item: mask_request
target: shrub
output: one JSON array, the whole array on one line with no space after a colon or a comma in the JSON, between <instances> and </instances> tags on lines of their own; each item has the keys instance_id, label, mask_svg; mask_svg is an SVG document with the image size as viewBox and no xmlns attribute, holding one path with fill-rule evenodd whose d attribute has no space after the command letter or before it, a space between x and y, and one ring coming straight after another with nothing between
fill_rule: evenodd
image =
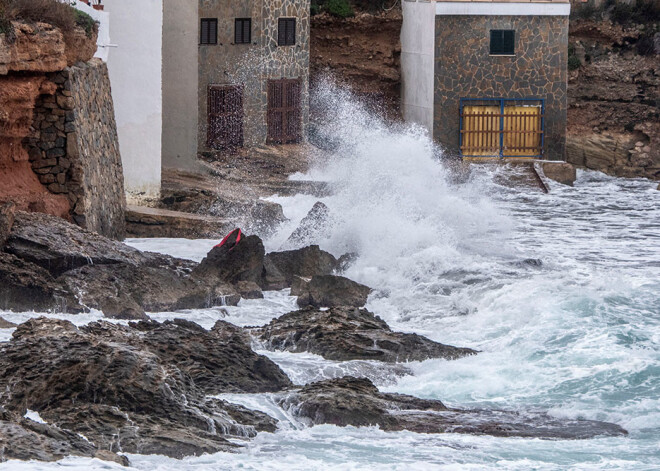
<instances>
[{"instance_id":1,"label":"shrub","mask_svg":"<svg viewBox=\"0 0 660 471\"><path fill-rule=\"evenodd\" d=\"M75 9L75 19L76 25L84 29L88 37L92 37L93 33L97 27L97 22L90 16L86 13Z\"/></svg>"},{"instance_id":2,"label":"shrub","mask_svg":"<svg viewBox=\"0 0 660 471\"><path fill-rule=\"evenodd\" d=\"M660 3L656 0L638 0L634 5L620 2L617 2L612 9L611 14L611 20L623 25L630 23L645 24L654 23L660 21Z\"/></svg>"},{"instance_id":3,"label":"shrub","mask_svg":"<svg viewBox=\"0 0 660 471\"><path fill-rule=\"evenodd\" d=\"M325 7L327 12L335 16L342 18L353 17L354 15L354 11L348 0L328 0Z\"/></svg>"},{"instance_id":4,"label":"shrub","mask_svg":"<svg viewBox=\"0 0 660 471\"><path fill-rule=\"evenodd\" d=\"M11 27L11 21L16 20L22 20L26 22L41 22L50 24L60 29L65 37L71 34L77 26L82 27L90 38L96 26L95 20L88 15L75 9L68 4L64 3L59 0L0 0L0 31L13 35L13 31Z\"/></svg>"},{"instance_id":5,"label":"shrub","mask_svg":"<svg viewBox=\"0 0 660 471\"><path fill-rule=\"evenodd\" d=\"M568 69L572 71L579 69L582 65L580 58L576 54L575 46L573 44L569 44L568 49Z\"/></svg>"}]
</instances>

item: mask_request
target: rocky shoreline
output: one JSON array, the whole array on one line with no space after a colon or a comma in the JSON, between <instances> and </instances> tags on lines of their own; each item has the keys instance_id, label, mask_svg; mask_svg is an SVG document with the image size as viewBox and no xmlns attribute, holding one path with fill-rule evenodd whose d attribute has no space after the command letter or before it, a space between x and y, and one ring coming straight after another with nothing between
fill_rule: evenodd
<instances>
[{"instance_id":1,"label":"rocky shoreline","mask_svg":"<svg viewBox=\"0 0 660 471\"><path fill-rule=\"evenodd\" d=\"M78 327L69 321L40 317L14 326L11 313L4 315L0 328L15 328L10 341L0 343L0 461L12 459L54 461L70 455L92 457L129 464L123 453L160 454L175 458L236 449L260 432L276 432L279 421L263 413L213 397L228 393L273 393L277 404L308 425L379 426L382 430L566 439L627 434L617 425L595 421L554 419L546 415L490 410L466 410L448 407L440 401L383 393L368 379L348 376L297 386L274 361L255 352L256 345L271 350L314 353L333 361L362 360L397 364L434 358L449 360L479 353L474 350L444 345L416 334L395 332L376 315L363 308L371 289L340 275L350 256L338 259L316 246L267 254L260 238L234 232L223 245L215 246L201 263L140 251L79 228L55 217L21 212L5 205L0 212L0 308L19 312L29 310L80 313L96 308L115 321L102 320ZM148 312L237 304L240 299L263 296L263 291L289 288L298 296L301 308L261 326L243 328L221 320L208 330L183 318L160 323L149 319ZM35 411L42 420L32 420Z\"/></svg>"}]
</instances>

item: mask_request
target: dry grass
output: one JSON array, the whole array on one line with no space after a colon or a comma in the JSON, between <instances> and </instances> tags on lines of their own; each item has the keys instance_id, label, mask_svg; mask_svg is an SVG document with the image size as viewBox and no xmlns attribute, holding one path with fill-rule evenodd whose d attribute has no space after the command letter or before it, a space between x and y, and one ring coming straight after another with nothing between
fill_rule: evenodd
<instances>
[{"instance_id":1,"label":"dry grass","mask_svg":"<svg viewBox=\"0 0 660 471\"><path fill-rule=\"evenodd\" d=\"M71 34L77 26L83 27L90 37L96 25L93 19L84 13L78 11L71 7L68 3L64 3L59 0L0 0L0 33L5 32L8 36L12 36L11 25L11 21L20 20L30 23L35 22L41 22L50 24L60 29L65 37Z\"/></svg>"}]
</instances>

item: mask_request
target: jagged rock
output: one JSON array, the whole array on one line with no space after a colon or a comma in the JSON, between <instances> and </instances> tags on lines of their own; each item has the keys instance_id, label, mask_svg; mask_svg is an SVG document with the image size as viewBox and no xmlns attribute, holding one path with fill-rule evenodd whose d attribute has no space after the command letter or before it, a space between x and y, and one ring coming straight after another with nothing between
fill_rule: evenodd
<instances>
[{"instance_id":1,"label":"jagged rock","mask_svg":"<svg viewBox=\"0 0 660 471\"><path fill-rule=\"evenodd\" d=\"M325 204L319 201L315 203L309 212L301 221L299 225L283 245L285 249L289 248L305 246L310 244L324 235L323 233L329 231L330 221L330 210Z\"/></svg>"},{"instance_id":2,"label":"jagged rock","mask_svg":"<svg viewBox=\"0 0 660 471\"><path fill-rule=\"evenodd\" d=\"M337 267L337 259L331 254L321 250L317 244L299 249L280 252L273 252L266 254L264 262L264 280L263 289L281 289L285 287L290 287L295 276L312 278L311 277L317 275L330 275Z\"/></svg>"},{"instance_id":3,"label":"jagged rock","mask_svg":"<svg viewBox=\"0 0 660 471\"><path fill-rule=\"evenodd\" d=\"M310 308L292 312L273 320L265 326L251 329L252 333L269 348L297 352L312 352L330 360L342 361L362 359L389 362L421 361L431 358L457 359L477 352L468 348L459 348L438 343L416 334L392 332L385 322L365 309L339 307L326 310Z\"/></svg>"},{"instance_id":4,"label":"jagged rock","mask_svg":"<svg viewBox=\"0 0 660 471\"><path fill-rule=\"evenodd\" d=\"M294 276L291 286L290 293L291 296L300 296L304 294L307 286L311 280L310 278L305 278L297 276Z\"/></svg>"},{"instance_id":5,"label":"jagged rock","mask_svg":"<svg viewBox=\"0 0 660 471\"><path fill-rule=\"evenodd\" d=\"M357 260L359 256L356 252L351 252L343 255L338 259L337 266L337 272L342 273L352 266Z\"/></svg>"},{"instance_id":6,"label":"jagged rock","mask_svg":"<svg viewBox=\"0 0 660 471\"><path fill-rule=\"evenodd\" d=\"M240 281L234 286L242 298L247 299L262 299L264 296L262 291L259 285L252 281Z\"/></svg>"},{"instance_id":7,"label":"jagged rock","mask_svg":"<svg viewBox=\"0 0 660 471\"><path fill-rule=\"evenodd\" d=\"M17 326L16 324L12 323L1 317L0 318L0 329L7 329L12 328Z\"/></svg>"},{"instance_id":8,"label":"jagged rock","mask_svg":"<svg viewBox=\"0 0 660 471\"><path fill-rule=\"evenodd\" d=\"M67 300L70 296L60 283L56 281L48 271L35 264L25 261L13 255L0 252L0 309L20 311L28 311L32 310L43 311L67 304ZM77 301L71 299L73 303Z\"/></svg>"},{"instance_id":9,"label":"jagged rock","mask_svg":"<svg viewBox=\"0 0 660 471\"><path fill-rule=\"evenodd\" d=\"M573 186L574 183L577 177L575 168L572 164L565 162L549 162L542 162L542 168L544 175L548 178L564 185Z\"/></svg>"},{"instance_id":10,"label":"jagged rock","mask_svg":"<svg viewBox=\"0 0 660 471\"><path fill-rule=\"evenodd\" d=\"M21 460L56 461L71 456L93 457L107 461L112 461L126 466L130 465L128 459L108 450L100 450L94 445L77 434L51 425L38 423L24 418L17 418L13 421L7 421L0 418L0 462L8 460Z\"/></svg>"},{"instance_id":11,"label":"jagged rock","mask_svg":"<svg viewBox=\"0 0 660 471\"><path fill-rule=\"evenodd\" d=\"M312 424L331 424L339 426L377 426L386 431L397 431L406 430L422 433L460 433L482 435L560 439L585 439L600 436L616 436L627 435L626 431L617 425L603 422L584 420L555 419L543 414L524 415L515 412L499 411L449 409L441 401L421 399L406 395L381 393L369 380L350 377L345 377L310 384L281 398L280 405L295 415L308 421Z\"/></svg>"},{"instance_id":12,"label":"jagged rock","mask_svg":"<svg viewBox=\"0 0 660 471\"><path fill-rule=\"evenodd\" d=\"M82 229L59 218L40 213L29 213L17 210L13 227L6 244L5 251L15 255L22 259L36 264L47 270L56 277L67 271L80 267L90 265L97 265L124 264L137 265L147 262L148 256L138 250L116 241L108 239L96 233Z\"/></svg>"},{"instance_id":13,"label":"jagged rock","mask_svg":"<svg viewBox=\"0 0 660 471\"><path fill-rule=\"evenodd\" d=\"M16 310L38 309L43 310L57 309L64 312L79 312L94 308L107 312L108 316L135 319L145 318L145 311L167 311L183 309L203 308L221 304L236 305L241 297L230 285L213 277L199 277L192 273L196 263L155 253L143 252L73 225L59 218L43 214L16 212L16 218L5 248L8 253L0 255L0 281L7 281L0 285L0 307Z\"/></svg>"},{"instance_id":14,"label":"jagged rock","mask_svg":"<svg viewBox=\"0 0 660 471\"><path fill-rule=\"evenodd\" d=\"M243 281L249 281L257 284L261 282L264 261L265 251L262 241L258 236L242 236L239 242L236 242L236 232L233 232L224 245L214 247L194 270L193 273L200 278L215 278L222 281L233 284Z\"/></svg>"},{"instance_id":15,"label":"jagged rock","mask_svg":"<svg viewBox=\"0 0 660 471\"><path fill-rule=\"evenodd\" d=\"M0 204L0 250L3 248L12 228L14 220L15 206L13 202L7 202Z\"/></svg>"},{"instance_id":16,"label":"jagged rock","mask_svg":"<svg viewBox=\"0 0 660 471\"><path fill-rule=\"evenodd\" d=\"M109 341L118 341L131 345L142 351L150 351L166 364L174 365L187 375L207 394L248 392L253 393L278 391L291 386L291 381L276 364L266 357L255 353L251 348L249 335L240 328L223 321L218 321L210 332L195 323L181 319L160 323L152 321L133 323L128 327L113 324L106 322L94 322L80 329L84 332Z\"/></svg>"},{"instance_id":17,"label":"jagged rock","mask_svg":"<svg viewBox=\"0 0 660 471\"><path fill-rule=\"evenodd\" d=\"M203 389L196 385L193 376L201 380L206 374L216 376L220 368L214 369L220 353L198 366L201 355L194 356L192 361L179 352L185 351L190 357L200 340L210 349L213 335L185 323L170 323L161 327L142 322L134 328L99 322L80 330L68 321L39 318L19 325L11 341L0 345L0 405L22 416L28 408L37 412L49 424L84 435L101 450L121 450L128 453L161 454L175 458L231 450L237 447L227 437L253 437L257 430L275 430L275 421L264 414L218 400L207 398ZM226 361L241 363L238 355ZM230 348L220 350L227 354Z\"/></svg>"},{"instance_id":18,"label":"jagged rock","mask_svg":"<svg viewBox=\"0 0 660 471\"><path fill-rule=\"evenodd\" d=\"M360 307L364 306L371 291L371 288L344 277L332 275L319 275L311 278L309 282L301 286L297 287L296 291L302 293L298 297L297 303L299 307L311 306L316 307L337 307L341 306Z\"/></svg>"}]
</instances>

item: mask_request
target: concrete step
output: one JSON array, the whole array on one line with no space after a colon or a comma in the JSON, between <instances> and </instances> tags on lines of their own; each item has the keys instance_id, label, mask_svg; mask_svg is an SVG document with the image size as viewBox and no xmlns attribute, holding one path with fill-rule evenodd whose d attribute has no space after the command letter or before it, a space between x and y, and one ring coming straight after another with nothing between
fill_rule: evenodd
<instances>
[{"instance_id":1,"label":"concrete step","mask_svg":"<svg viewBox=\"0 0 660 471\"><path fill-rule=\"evenodd\" d=\"M139 206L128 205L126 209L126 229L127 237L143 238L152 237L191 238L217 238L225 235L236 227L236 223L221 218L164 209Z\"/></svg>"}]
</instances>

